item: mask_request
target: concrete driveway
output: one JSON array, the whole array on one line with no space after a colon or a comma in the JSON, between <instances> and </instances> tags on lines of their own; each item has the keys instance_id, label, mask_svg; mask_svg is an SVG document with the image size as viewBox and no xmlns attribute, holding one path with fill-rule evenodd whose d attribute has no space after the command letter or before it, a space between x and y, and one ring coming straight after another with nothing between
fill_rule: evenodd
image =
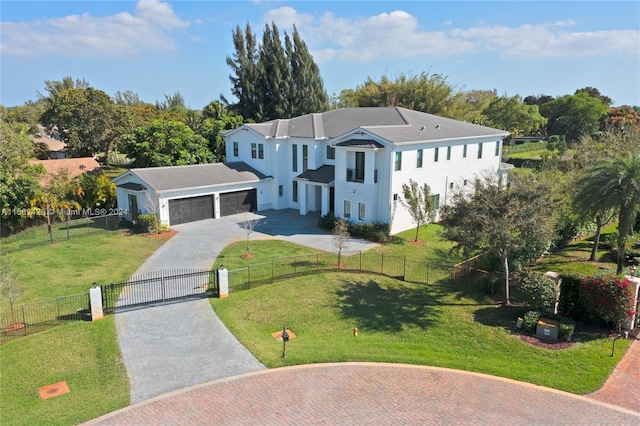
<instances>
[{"instance_id":1,"label":"concrete driveway","mask_svg":"<svg viewBox=\"0 0 640 426\"><path fill-rule=\"evenodd\" d=\"M121 312L115 315L116 328L123 359L131 385L131 403L137 403L168 392L222 378L263 370L264 366L227 330L215 314L208 300L200 299L192 301ZM259 224L250 236L251 240L276 238L323 250L334 251L332 235L317 228L318 215L301 216L293 210L241 214L217 219L195 222L174 226L179 233L164 244L136 271L136 275L156 271L176 269L209 269L222 250L230 243L246 239L246 234L238 224L243 221L259 219ZM376 245L369 242L355 239L349 245L348 250L365 250Z\"/></svg>"}]
</instances>

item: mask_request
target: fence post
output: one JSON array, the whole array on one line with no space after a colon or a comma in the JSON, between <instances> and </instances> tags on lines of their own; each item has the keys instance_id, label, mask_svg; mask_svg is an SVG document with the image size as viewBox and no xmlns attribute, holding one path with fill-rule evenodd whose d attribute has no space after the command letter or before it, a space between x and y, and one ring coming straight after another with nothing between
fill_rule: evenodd
<instances>
[{"instance_id":1,"label":"fence post","mask_svg":"<svg viewBox=\"0 0 640 426\"><path fill-rule=\"evenodd\" d=\"M247 273L248 281L247 286L248 284L248 289L252 288L251 287L251 274L250 276L251 265L248 265L247 268Z\"/></svg>"},{"instance_id":2,"label":"fence post","mask_svg":"<svg viewBox=\"0 0 640 426\"><path fill-rule=\"evenodd\" d=\"M406 281L406 256L403 256L403 281Z\"/></svg>"},{"instance_id":3,"label":"fence post","mask_svg":"<svg viewBox=\"0 0 640 426\"><path fill-rule=\"evenodd\" d=\"M274 258L272 258L271 267L271 282L273 285L274 279Z\"/></svg>"},{"instance_id":4,"label":"fence post","mask_svg":"<svg viewBox=\"0 0 640 426\"><path fill-rule=\"evenodd\" d=\"M384 253L381 253L381 274L384 275Z\"/></svg>"},{"instance_id":5,"label":"fence post","mask_svg":"<svg viewBox=\"0 0 640 426\"><path fill-rule=\"evenodd\" d=\"M359 254L359 269L361 273L362 271L362 251L360 251Z\"/></svg>"},{"instance_id":6,"label":"fence post","mask_svg":"<svg viewBox=\"0 0 640 426\"><path fill-rule=\"evenodd\" d=\"M57 315L57 322L59 325L60 321L60 312L59 299L60 298L56 297L56 301Z\"/></svg>"},{"instance_id":7,"label":"fence post","mask_svg":"<svg viewBox=\"0 0 640 426\"><path fill-rule=\"evenodd\" d=\"M93 287L89 291L90 300L91 314L92 321L95 321L104 318L102 297L102 292L101 287L94 282Z\"/></svg>"},{"instance_id":8,"label":"fence post","mask_svg":"<svg viewBox=\"0 0 640 426\"><path fill-rule=\"evenodd\" d=\"M227 270L222 265L217 271L218 293L218 298L224 298L228 297L229 279L229 275Z\"/></svg>"},{"instance_id":9,"label":"fence post","mask_svg":"<svg viewBox=\"0 0 640 426\"><path fill-rule=\"evenodd\" d=\"M27 334L27 328L28 326L26 317L25 315L24 306L23 304L21 308L22 312L22 318L24 325L24 329L23 327L24 332L24 336L28 335Z\"/></svg>"}]
</instances>

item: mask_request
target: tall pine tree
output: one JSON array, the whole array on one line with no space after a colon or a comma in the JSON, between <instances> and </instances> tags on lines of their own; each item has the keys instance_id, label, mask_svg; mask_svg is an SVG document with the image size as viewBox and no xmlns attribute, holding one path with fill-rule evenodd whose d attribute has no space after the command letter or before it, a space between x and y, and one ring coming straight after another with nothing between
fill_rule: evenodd
<instances>
[{"instance_id":1,"label":"tall pine tree","mask_svg":"<svg viewBox=\"0 0 640 426\"><path fill-rule=\"evenodd\" d=\"M295 27L293 33L293 41L285 31L285 47L283 48L277 26L273 23L265 26L261 47L256 48L256 39L247 23L245 35L238 26L232 33L235 52L233 57L227 57L227 63L232 69L235 75L229 75L232 86L232 94L239 100L234 104L230 104L223 96L222 99L232 111L242 115L246 120L263 121L279 118L288 118L309 113L326 111L329 107L327 95L317 66Z\"/></svg>"},{"instance_id":2,"label":"tall pine tree","mask_svg":"<svg viewBox=\"0 0 640 426\"><path fill-rule=\"evenodd\" d=\"M230 110L248 119L254 120L257 118L258 106L261 102L259 98L260 93L257 89L258 75L256 65L258 56L257 51L257 42L256 37L252 32L250 25L246 23L246 36L238 25L232 33L232 37L235 51L233 57L227 56L226 60L227 64L231 67L235 75L229 75L232 86L231 92L238 100L236 104L231 104L221 95L222 101L228 106Z\"/></svg>"}]
</instances>

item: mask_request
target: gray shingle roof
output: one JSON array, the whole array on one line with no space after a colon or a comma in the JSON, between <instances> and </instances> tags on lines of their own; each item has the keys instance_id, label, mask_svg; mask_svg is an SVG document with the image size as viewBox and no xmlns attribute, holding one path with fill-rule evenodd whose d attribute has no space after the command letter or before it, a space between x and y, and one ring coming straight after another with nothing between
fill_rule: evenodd
<instances>
[{"instance_id":1,"label":"gray shingle roof","mask_svg":"<svg viewBox=\"0 0 640 426\"><path fill-rule=\"evenodd\" d=\"M334 181L335 171L335 167L331 165L324 165L319 168L315 170L308 170L297 176L296 179L299 180L328 184Z\"/></svg>"},{"instance_id":2,"label":"gray shingle roof","mask_svg":"<svg viewBox=\"0 0 640 426\"><path fill-rule=\"evenodd\" d=\"M394 143L412 142L487 136L506 137L508 132L501 130L451 119L398 107L367 107L365 108L348 108L329 111L318 114L310 114L290 119L280 119L258 124L245 124L250 128L267 137L305 137L318 139L325 138L331 139L358 128L362 128Z\"/></svg>"},{"instance_id":3,"label":"gray shingle roof","mask_svg":"<svg viewBox=\"0 0 640 426\"><path fill-rule=\"evenodd\" d=\"M192 188L242 182L256 182L268 178L268 177L243 162L234 162L230 163L220 163L165 167L143 168L132 169L131 172L139 177L156 191Z\"/></svg>"}]
</instances>

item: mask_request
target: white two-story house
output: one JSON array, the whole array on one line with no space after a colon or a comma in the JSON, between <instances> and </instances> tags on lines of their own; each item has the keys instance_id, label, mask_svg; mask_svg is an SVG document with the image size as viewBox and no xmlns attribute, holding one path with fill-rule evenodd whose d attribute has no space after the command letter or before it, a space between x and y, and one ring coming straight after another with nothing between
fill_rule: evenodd
<instances>
[{"instance_id":1,"label":"white two-story house","mask_svg":"<svg viewBox=\"0 0 640 426\"><path fill-rule=\"evenodd\" d=\"M246 124L225 133L227 163L223 164L146 169L134 169L115 179L118 189L118 206L131 206L132 198L150 191L156 195L161 222L173 224L210 217L218 217L241 211L275 209L297 209L303 216L313 211L324 215L330 212L354 222L390 222L392 234L415 226L400 201L403 195L402 186L412 179L420 184L427 183L439 205L446 203L452 191L473 183L483 173L505 174L508 166L501 163L502 140L509 134L504 131L396 107L383 108L349 108L254 124ZM170 174L183 183L168 184ZM197 209L197 214L185 213L185 209ZM243 180L236 180L238 173L243 173ZM183 205L182 214L178 213L178 205Z\"/></svg>"}]
</instances>

